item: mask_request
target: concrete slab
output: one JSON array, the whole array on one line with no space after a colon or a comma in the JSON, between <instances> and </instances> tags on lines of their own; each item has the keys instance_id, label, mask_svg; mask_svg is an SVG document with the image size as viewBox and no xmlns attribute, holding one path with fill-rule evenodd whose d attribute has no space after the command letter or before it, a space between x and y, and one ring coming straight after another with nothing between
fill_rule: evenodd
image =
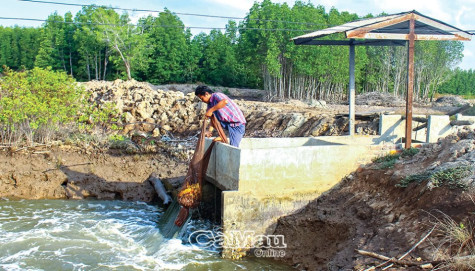
<instances>
[{"instance_id":1,"label":"concrete slab","mask_svg":"<svg viewBox=\"0 0 475 271\"><path fill-rule=\"evenodd\" d=\"M345 176L354 171L361 165L369 162L374 158L388 153L397 147L393 144L373 144L377 141L378 136L344 136L342 137L281 138L244 138L241 143L241 148L236 148L226 144L218 143L213 151L206 177L208 181L223 190L222 195L222 217L224 240L224 246L229 245L236 240L234 233L240 234L246 231L251 231L257 235L261 235L272 232L278 218L296 211L335 185ZM236 257L237 250L225 250L224 256ZM207 146L212 141L207 138ZM247 250L240 250L238 254Z\"/></svg>"},{"instance_id":2,"label":"concrete slab","mask_svg":"<svg viewBox=\"0 0 475 271\"><path fill-rule=\"evenodd\" d=\"M402 117L402 115L388 115L380 114L379 130L380 138L381 142L401 143L404 136L405 138L405 121ZM422 129L420 130L412 132L412 140L416 140L421 142L425 142L427 134L426 129ZM423 124L419 122L413 121L412 123L412 127L415 128ZM415 115L412 117L418 117L425 118L425 115Z\"/></svg>"},{"instance_id":3,"label":"concrete slab","mask_svg":"<svg viewBox=\"0 0 475 271\"><path fill-rule=\"evenodd\" d=\"M428 143L432 143L437 142L438 138L444 137L454 132L451 125L450 124L450 117L447 115L430 115L428 119L427 131L427 135L426 142Z\"/></svg>"},{"instance_id":4,"label":"concrete slab","mask_svg":"<svg viewBox=\"0 0 475 271\"><path fill-rule=\"evenodd\" d=\"M460 126L460 128L464 127L468 127L472 129L475 129L475 116L464 116L461 114L456 114L456 120L470 120L474 121L474 124L465 126Z\"/></svg>"}]
</instances>

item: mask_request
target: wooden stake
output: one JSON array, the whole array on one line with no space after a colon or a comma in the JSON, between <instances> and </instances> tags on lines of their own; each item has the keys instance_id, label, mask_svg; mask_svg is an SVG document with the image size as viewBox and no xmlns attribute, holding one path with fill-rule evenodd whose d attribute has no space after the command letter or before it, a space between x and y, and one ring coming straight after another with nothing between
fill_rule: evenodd
<instances>
[{"instance_id":1,"label":"wooden stake","mask_svg":"<svg viewBox=\"0 0 475 271\"><path fill-rule=\"evenodd\" d=\"M413 99L414 77L414 58L415 36L415 23L414 14L411 14L410 25L410 29L408 37L409 38L408 51L408 81L406 97L406 117L405 144L405 148L407 149L411 148L412 134L412 119Z\"/></svg>"}]
</instances>

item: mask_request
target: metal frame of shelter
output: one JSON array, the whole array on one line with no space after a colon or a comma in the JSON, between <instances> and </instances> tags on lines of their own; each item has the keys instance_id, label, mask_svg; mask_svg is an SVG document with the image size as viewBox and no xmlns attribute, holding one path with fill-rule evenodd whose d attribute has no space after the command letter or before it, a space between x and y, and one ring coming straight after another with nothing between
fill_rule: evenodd
<instances>
[{"instance_id":1,"label":"metal frame of shelter","mask_svg":"<svg viewBox=\"0 0 475 271\"><path fill-rule=\"evenodd\" d=\"M412 139L412 111L414 80L414 48L415 40L447 40L470 41L472 34L435 19L426 16L414 10L406 12L355 21L303 35L296 37L292 39L296 45L330 45L349 46L349 127L350 135L354 135L355 125L355 79L354 75L355 57L355 46L405 46L408 42L408 88L406 94L406 105L405 148L410 148ZM344 32L346 36L349 40L319 40L317 39L325 36Z\"/></svg>"}]
</instances>

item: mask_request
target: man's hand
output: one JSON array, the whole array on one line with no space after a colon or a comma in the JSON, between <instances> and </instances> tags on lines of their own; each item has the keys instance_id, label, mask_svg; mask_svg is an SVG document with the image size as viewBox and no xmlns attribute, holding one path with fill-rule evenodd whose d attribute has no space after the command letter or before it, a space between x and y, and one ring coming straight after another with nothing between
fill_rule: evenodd
<instances>
[{"instance_id":1,"label":"man's hand","mask_svg":"<svg viewBox=\"0 0 475 271\"><path fill-rule=\"evenodd\" d=\"M224 100L219 101L216 105L207 110L206 114L204 115L207 117L211 117L213 113L214 112L220 109L225 107L227 105L228 101L226 99L222 99Z\"/></svg>"},{"instance_id":2,"label":"man's hand","mask_svg":"<svg viewBox=\"0 0 475 271\"><path fill-rule=\"evenodd\" d=\"M205 133L205 137L211 137L212 136L212 132L210 131L205 131L204 135Z\"/></svg>"},{"instance_id":3,"label":"man's hand","mask_svg":"<svg viewBox=\"0 0 475 271\"><path fill-rule=\"evenodd\" d=\"M212 109L211 107L209 110L208 109L205 115L206 117L211 118L213 114L214 111Z\"/></svg>"}]
</instances>

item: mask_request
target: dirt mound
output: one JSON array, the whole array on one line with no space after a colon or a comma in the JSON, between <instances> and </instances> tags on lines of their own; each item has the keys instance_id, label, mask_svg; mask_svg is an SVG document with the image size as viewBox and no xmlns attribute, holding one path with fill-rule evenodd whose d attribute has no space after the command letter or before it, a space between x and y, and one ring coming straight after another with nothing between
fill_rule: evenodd
<instances>
[{"instance_id":1,"label":"dirt mound","mask_svg":"<svg viewBox=\"0 0 475 271\"><path fill-rule=\"evenodd\" d=\"M298 213L279 219L275 233L284 235L288 246L283 260L301 270L361 270L383 262L357 254L354 249L366 250L391 257L400 257L422 238L437 222L447 217L454 219L456 225L473 225L475 204L472 200L475 195L475 132L466 130L450 136L436 143L423 146L417 155L398 158L393 168L383 168L383 163L373 163L348 176L337 186L311 203ZM444 260L451 254L451 245L444 242L442 233L438 232L433 234L404 259L416 261L419 257L425 260Z\"/></svg>"},{"instance_id":2,"label":"dirt mound","mask_svg":"<svg viewBox=\"0 0 475 271\"><path fill-rule=\"evenodd\" d=\"M356 96L355 99L355 104L358 105L381 106L396 107L401 106L405 106L405 101L388 93L376 92L369 92L367 93L361 94Z\"/></svg>"},{"instance_id":3,"label":"dirt mound","mask_svg":"<svg viewBox=\"0 0 475 271\"><path fill-rule=\"evenodd\" d=\"M442 96L444 97L439 97L434 103L435 106L449 106L460 107L468 103L468 101L467 101L462 98L458 96Z\"/></svg>"},{"instance_id":4,"label":"dirt mound","mask_svg":"<svg viewBox=\"0 0 475 271\"><path fill-rule=\"evenodd\" d=\"M186 135L197 133L201 117L205 111L206 105L197 101L194 94L195 85L176 85L154 86L148 83L117 80L112 82L100 81L93 81L84 83L86 89L92 95L89 102L94 103L101 109L112 104L117 110L119 114L119 124L122 128L121 134L130 136L137 133L144 133L156 137L171 134ZM248 123L246 127L246 135L254 137L271 136L284 136L289 137L304 136L341 135L347 133L348 127L348 119L333 115L331 111L339 114L339 109L330 109L324 101L313 100L306 103L295 100L279 103L269 103L244 100L239 98L235 100L243 111ZM377 134L377 122L370 120L356 123L358 134ZM225 93L230 92L230 97L248 97L256 94L258 90L228 89L215 89ZM163 87L169 90L162 90L158 87ZM330 114L321 114L330 110Z\"/></svg>"},{"instance_id":5,"label":"dirt mound","mask_svg":"<svg viewBox=\"0 0 475 271\"><path fill-rule=\"evenodd\" d=\"M207 106L199 101L194 95L195 84L179 84L156 86L142 82L117 80L112 82L100 81L94 81L83 83L91 95L90 102L102 108L112 105L117 109L121 133L128 136L139 133L154 137L174 135L188 136L196 134L202 117ZM283 102L264 102L258 101L257 96L262 94L261 90L212 87L214 90L222 92L232 97L241 108L247 121L246 132L246 137L290 137L336 135L348 134L348 105L328 104L324 101L311 100L306 102L291 100ZM366 93L357 97L356 111L367 113L390 112L404 113L404 101L399 100L388 94L376 93ZM374 117L369 119L357 119L355 124L357 134L374 135L378 133L378 119ZM450 111L454 107L424 108L414 107L414 114L440 114ZM403 105L398 108L394 105Z\"/></svg>"},{"instance_id":6,"label":"dirt mound","mask_svg":"<svg viewBox=\"0 0 475 271\"><path fill-rule=\"evenodd\" d=\"M194 93L185 94L179 91L166 91L158 89L152 89L150 84L136 81L123 81L118 79L112 82L102 81L93 81L84 83L86 90L91 93L89 102L94 103L100 108L104 108L112 103L121 117L119 122L123 125L123 134L132 134L137 131L141 131L147 133L151 133L155 136L163 135L170 131L177 133L182 133L189 130L193 131L198 128L199 120L205 109L201 103L197 103L195 99Z\"/></svg>"},{"instance_id":7,"label":"dirt mound","mask_svg":"<svg viewBox=\"0 0 475 271\"><path fill-rule=\"evenodd\" d=\"M265 91L257 89L237 88L224 87L214 86L210 86L211 89L216 92L221 92L227 95L232 98L236 98L250 100L262 101L265 95ZM182 92L186 94L190 93L194 93L195 89L200 84L176 84L158 85L154 85L150 84L150 87L155 90L160 89L168 91L177 91Z\"/></svg>"}]
</instances>

